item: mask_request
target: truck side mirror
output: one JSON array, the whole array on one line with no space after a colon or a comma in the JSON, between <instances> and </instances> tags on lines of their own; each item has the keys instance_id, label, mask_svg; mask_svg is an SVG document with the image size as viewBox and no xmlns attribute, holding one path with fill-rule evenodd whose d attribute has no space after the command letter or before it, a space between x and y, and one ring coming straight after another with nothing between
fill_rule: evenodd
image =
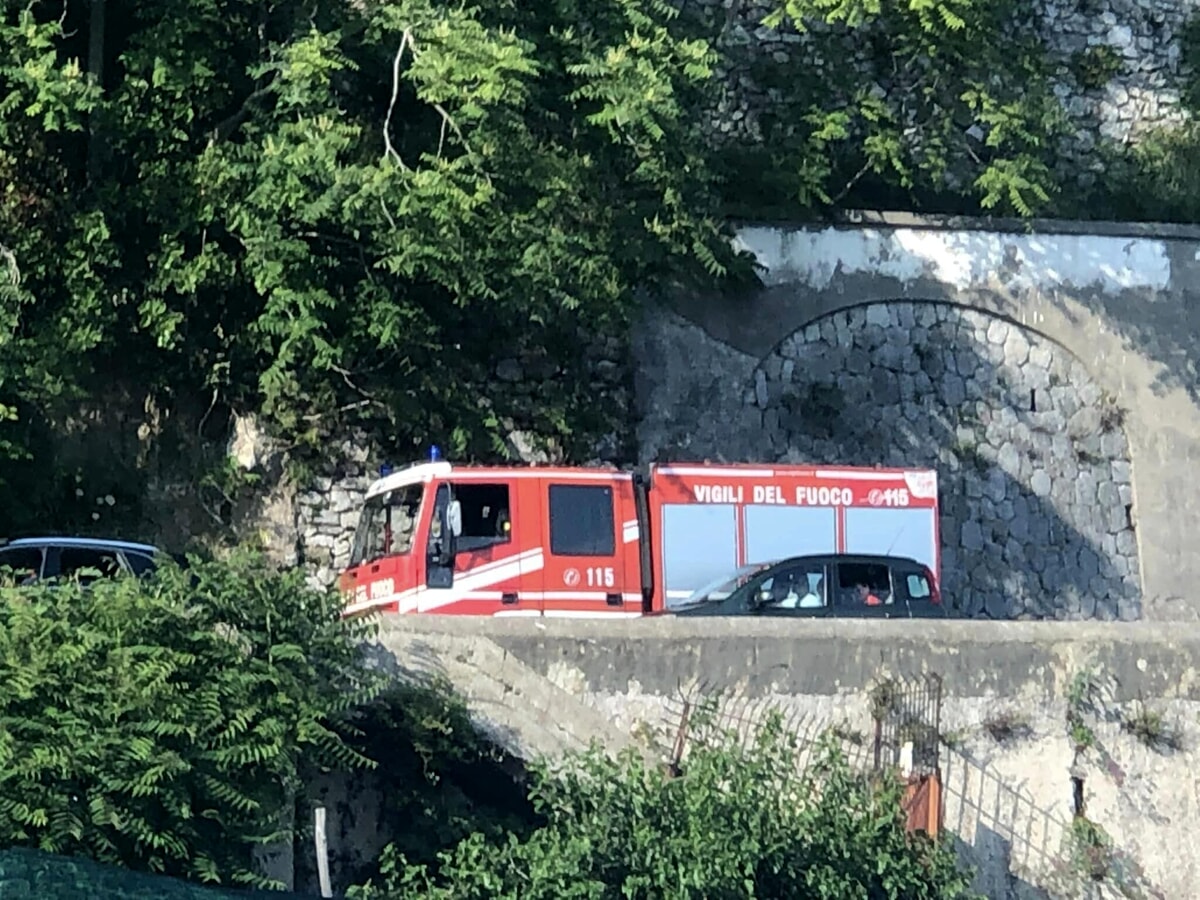
<instances>
[{"instance_id":1,"label":"truck side mirror","mask_svg":"<svg viewBox=\"0 0 1200 900\"><path fill-rule=\"evenodd\" d=\"M460 503L456 500L452 500L441 508L439 512L440 522L440 553L436 563L440 566L452 568L457 554L457 539L461 534L462 528Z\"/></svg>"}]
</instances>

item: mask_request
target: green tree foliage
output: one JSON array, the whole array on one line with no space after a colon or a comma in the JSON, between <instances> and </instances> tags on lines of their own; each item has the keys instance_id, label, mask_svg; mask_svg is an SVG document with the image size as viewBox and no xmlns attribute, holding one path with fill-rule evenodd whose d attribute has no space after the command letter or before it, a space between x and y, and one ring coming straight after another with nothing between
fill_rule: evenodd
<instances>
[{"instance_id":1,"label":"green tree foliage","mask_svg":"<svg viewBox=\"0 0 1200 900\"><path fill-rule=\"evenodd\" d=\"M682 778L651 769L633 752L615 760L596 749L536 769L530 796L545 823L523 836L492 839L479 834L468 837L431 867L409 863L400 853L385 853L383 884L358 887L352 893L363 900L481 900L557 898L828 898L967 898L970 877L956 865L953 849L921 837L908 837L902 823L899 785L885 779L869 780L854 772L832 739L819 745L812 764L800 772L796 744L781 731L777 719L767 724L748 750L732 738L693 750Z\"/></svg>"},{"instance_id":2,"label":"green tree foliage","mask_svg":"<svg viewBox=\"0 0 1200 900\"><path fill-rule=\"evenodd\" d=\"M747 273L724 239L723 214L792 216L846 204L950 212L1034 213L1195 219L1193 132L1157 137L1138 150L1097 149L1107 173L1085 196L1056 159L1067 126L1050 81L1071 62L1051 56L1035 8L1015 0L779 0L765 27L800 32L784 63L760 54L749 75L769 93L759 146L714 147L703 130L723 85L717 64L745 68L735 41L718 42L724 17L701 23L666 0L560 0L547 4L345 0L325 4L232 2L0 0L0 453L41 459L36 483L70 498L76 472L45 472L55 440L35 426L70 420L80 394L102 408L116 385L146 394L158 410L190 404L223 412L264 411L286 446L324 449L323 437L363 423L404 456L433 437L453 456L499 456L513 427L560 440L569 456L591 455L595 437L625 425L620 390L598 392L586 362L597 346L625 339L638 293ZM529 385L521 392L494 384L498 363L521 358ZM3 493L0 511L19 504L52 518L54 502Z\"/></svg>"},{"instance_id":3,"label":"green tree foliage","mask_svg":"<svg viewBox=\"0 0 1200 900\"><path fill-rule=\"evenodd\" d=\"M687 36L666 0L451 5L428 1L307 3L109 1L101 69L84 75L77 60L89 57L87 5L0 0L0 172L8 188L0 197L0 239L20 265L31 302L23 305L22 334L51 357L43 367L63 378L93 372L135 384L167 401L194 393L241 410L262 408L289 438L317 443L324 429L362 420L407 447L434 434L451 453L497 453L507 423L572 441L604 430L615 413L599 401L583 365L591 340L624 333L639 289L721 274L729 262L691 102L710 86L712 54L706 41ZM546 390L522 407L491 387L496 362L522 355L538 358Z\"/></svg>"},{"instance_id":4,"label":"green tree foliage","mask_svg":"<svg viewBox=\"0 0 1200 900\"><path fill-rule=\"evenodd\" d=\"M362 665L358 644L367 626L341 620L338 597L306 588L299 573L274 574L255 557L242 554L227 563L195 563L188 572L169 565L148 582L129 578L0 589L0 807L0 846L18 845L207 882L255 884L250 851L260 844L287 837L284 823L302 764L353 766L367 762L339 737L348 710L378 693L378 680Z\"/></svg>"},{"instance_id":5,"label":"green tree foliage","mask_svg":"<svg viewBox=\"0 0 1200 900\"><path fill-rule=\"evenodd\" d=\"M345 742L361 754L379 763L375 768L347 773L347 793L364 801L354 803L356 820L371 819L376 837L394 842L394 850L415 863L435 863L438 853L452 847L472 833L500 836L509 831L524 833L537 821L519 777L523 766L477 730L464 703L447 681L422 677L416 680L398 679L383 695L356 713ZM359 846L352 855L331 854L335 888L379 877L378 847ZM303 851L296 856L297 884L317 884L315 857ZM313 847L312 815L301 815L297 847Z\"/></svg>"},{"instance_id":6,"label":"green tree foliage","mask_svg":"<svg viewBox=\"0 0 1200 900\"><path fill-rule=\"evenodd\" d=\"M40 403L58 392L69 379L74 355L94 347L96 335L84 317L72 317L68 304L62 304L63 315L42 322L37 334L32 334L36 295L29 293L30 286L40 286L43 263L64 250L78 253L86 242L90 222L75 218L64 162L69 144L80 141L99 92L82 73L78 60L62 53L58 41L63 32L62 23L41 21L30 4L4 1L0 6L0 218L0 450L15 451L4 422L11 422L21 401ZM58 272L64 291L80 288L87 276L75 264Z\"/></svg>"},{"instance_id":7,"label":"green tree foliage","mask_svg":"<svg viewBox=\"0 0 1200 900\"><path fill-rule=\"evenodd\" d=\"M764 117L763 153L771 162L757 169L768 174L759 194L765 199L781 190L810 208L867 200L868 205L1027 215L1045 211L1059 188L1051 163L1066 119L1047 79L1055 64L1045 48L1034 8L1016 0L782 0L764 24L799 31L808 42L806 52L794 50L788 63L759 63L754 76L779 96Z\"/></svg>"}]
</instances>

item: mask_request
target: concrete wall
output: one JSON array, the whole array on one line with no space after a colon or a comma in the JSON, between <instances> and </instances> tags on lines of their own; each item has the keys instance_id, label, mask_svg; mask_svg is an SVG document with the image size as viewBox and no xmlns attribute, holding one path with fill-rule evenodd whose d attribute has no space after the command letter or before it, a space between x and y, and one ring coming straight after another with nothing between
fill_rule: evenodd
<instances>
[{"instance_id":1,"label":"concrete wall","mask_svg":"<svg viewBox=\"0 0 1200 900\"><path fill-rule=\"evenodd\" d=\"M402 665L449 674L477 716L514 748L525 753L555 753L582 740L599 739L611 747L638 746L654 761L668 754L683 697L724 692L736 715L777 707L806 735L837 724L848 732L870 733L869 690L878 678L936 672L944 677L942 770L946 786L946 824L979 872L976 886L990 897L1068 896L1074 881L1065 870L1074 805L1072 775L1083 778L1087 814L1113 836L1115 855L1144 896L1190 898L1200 880L1200 858L1189 836L1200 830L1200 781L1195 776L1197 731L1200 724L1200 634L1162 625L1032 622L968 623L860 622L710 621L662 619L620 622L411 617L387 621L381 640ZM1077 758L1067 732L1066 715L1073 679L1094 666L1098 674L1094 746ZM1153 749L1121 724L1136 714L1140 704L1162 715L1182 741L1181 750Z\"/></svg>"},{"instance_id":2,"label":"concrete wall","mask_svg":"<svg viewBox=\"0 0 1200 900\"><path fill-rule=\"evenodd\" d=\"M999 617L1012 614L1111 618L1141 614L1150 619L1197 619L1200 603L1192 599L1200 568L1189 547L1200 523L1200 496L1189 463L1200 456L1200 384L1196 377L1200 341L1200 230L1195 228L927 219L899 214L860 214L855 224L812 228L742 227L738 240L760 262L763 288L747 297L682 297L671 310L651 309L635 337L641 458L927 463L937 466L942 477L947 578L965 609ZM1026 509L1048 534L1049 561L1012 544L1014 515L1005 503ZM837 413L852 426L829 428L812 388L838 386L845 404ZM875 447L863 441L862 420L887 424L884 441ZM1012 484L989 489L992 476ZM1016 602L988 599L1007 592ZM1035 410L1029 392L1040 388Z\"/></svg>"}]
</instances>

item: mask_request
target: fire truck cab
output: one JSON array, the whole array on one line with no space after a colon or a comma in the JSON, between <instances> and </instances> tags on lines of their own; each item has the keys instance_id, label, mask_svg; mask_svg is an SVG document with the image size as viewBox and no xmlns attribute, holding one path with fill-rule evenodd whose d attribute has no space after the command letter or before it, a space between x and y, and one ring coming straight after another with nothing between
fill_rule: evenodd
<instances>
[{"instance_id":1,"label":"fire truck cab","mask_svg":"<svg viewBox=\"0 0 1200 900\"><path fill-rule=\"evenodd\" d=\"M654 465L639 474L603 468L458 466L436 459L382 475L368 490L341 587L347 598L346 614L367 611L512 616L637 616L662 612L703 585L742 566L807 553L894 553L919 561L938 577L937 475L931 470L689 464Z\"/></svg>"},{"instance_id":2,"label":"fire truck cab","mask_svg":"<svg viewBox=\"0 0 1200 900\"><path fill-rule=\"evenodd\" d=\"M608 470L453 467L446 461L417 464L381 478L369 488L342 588L351 595L348 611L378 606L386 611L505 615L541 615L550 604L559 614L642 614L643 608L637 547L639 533L632 474Z\"/></svg>"}]
</instances>

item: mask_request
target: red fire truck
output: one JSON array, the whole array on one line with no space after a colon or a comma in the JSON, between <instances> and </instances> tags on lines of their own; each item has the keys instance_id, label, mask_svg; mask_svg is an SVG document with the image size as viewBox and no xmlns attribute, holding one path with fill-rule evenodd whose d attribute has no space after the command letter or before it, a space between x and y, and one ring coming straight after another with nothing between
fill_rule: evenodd
<instances>
[{"instance_id":1,"label":"red fire truck","mask_svg":"<svg viewBox=\"0 0 1200 900\"><path fill-rule=\"evenodd\" d=\"M701 586L746 565L805 554L878 554L909 557L924 565L940 581L936 474L933 470L772 465L655 464L638 473L601 468L455 466L435 459L384 474L368 489L349 564L339 584L347 599L346 614L375 609L383 612L558 617L638 616L663 612Z\"/></svg>"}]
</instances>

